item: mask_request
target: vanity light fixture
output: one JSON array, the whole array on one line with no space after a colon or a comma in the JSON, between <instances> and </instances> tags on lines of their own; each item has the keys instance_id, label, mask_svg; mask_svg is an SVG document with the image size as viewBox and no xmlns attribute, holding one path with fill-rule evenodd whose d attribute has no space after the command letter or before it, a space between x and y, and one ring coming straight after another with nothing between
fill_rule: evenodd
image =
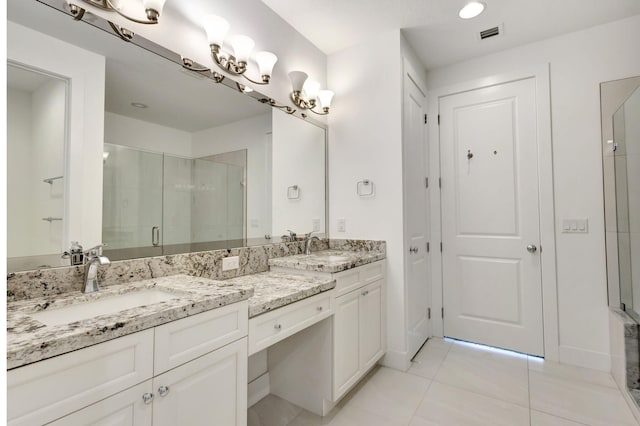
<instances>
[{"instance_id":1,"label":"vanity light fixture","mask_svg":"<svg viewBox=\"0 0 640 426\"><path fill-rule=\"evenodd\" d=\"M85 2L94 6L110 11L114 11L125 18L131 21L142 24L157 24L166 0L142 0L143 7L144 7L147 20L144 20L132 17L126 14L121 11L121 0L82 0Z\"/></svg>"},{"instance_id":2,"label":"vanity light fixture","mask_svg":"<svg viewBox=\"0 0 640 426\"><path fill-rule=\"evenodd\" d=\"M459 12L459 17L462 19L471 19L476 17L480 15L484 10L486 6L485 3L478 1L471 1L466 4Z\"/></svg>"},{"instance_id":3,"label":"vanity light fixture","mask_svg":"<svg viewBox=\"0 0 640 426\"><path fill-rule=\"evenodd\" d=\"M291 71L289 75L292 85L293 90L291 94L291 99L295 105L301 109L307 109L316 114L321 115L325 115L329 113L330 105L334 95L333 91L327 90L320 90L320 84L312 80L308 80L308 76L305 72L299 71ZM316 106L320 106L322 112L315 111Z\"/></svg>"},{"instance_id":4,"label":"vanity light fixture","mask_svg":"<svg viewBox=\"0 0 640 426\"><path fill-rule=\"evenodd\" d=\"M260 85L265 85L269 83L275 63L277 62L277 56L271 52L263 51L257 52L254 56L261 77L261 81L256 81L248 77L246 73L250 56L255 44L253 40L249 37L244 35L235 35L227 38L227 42L230 47L230 52L226 52L222 49L229 27L229 23L223 18L216 15L207 15L202 19L202 24L205 30L210 48L212 57L214 61L220 68L229 73L235 75L242 76L252 83Z\"/></svg>"}]
</instances>

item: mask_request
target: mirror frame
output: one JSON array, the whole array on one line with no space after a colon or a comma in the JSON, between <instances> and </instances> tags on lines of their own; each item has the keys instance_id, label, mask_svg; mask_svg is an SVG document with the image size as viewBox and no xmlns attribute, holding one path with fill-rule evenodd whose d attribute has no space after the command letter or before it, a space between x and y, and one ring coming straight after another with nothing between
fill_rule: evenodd
<instances>
[{"instance_id":1,"label":"mirror frame","mask_svg":"<svg viewBox=\"0 0 640 426\"><path fill-rule=\"evenodd\" d=\"M121 40L126 43L130 43L161 57L175 64L181 68L186 69L208 79L213 84L220 84L243 95L248 96L261 103L309 123L324 130L324 183L325 193L324 198L325 218L323 238L329 238L329 189L328 160L329 154L328 127L325 123L308 116L305 112L293 107L287 106L255 90L246 93L243 89L245 86L227 75L220 78L221 74L212 70L205 72L196 69L209 69L193 60L188 68L185 64L189 59L148 39L127 30L127 29L97 15L90 14L91 20L84 19L84 14L77 16L70 13L67 4L64 0L32 0L45 6L50 7L70 17L70 25L74 25L75 20L91 26ZM271 241L265 240L261 243L253 244L248 244L249 238L242 241L246 245L227 247L228 251L234 248L276 244L281 242L280 236L271 235ZM35 268L40 270L70 267L69 265L44 268ZM126 261L154 256L134 257L121 260ZM167 255L164 252L161 256Z\"/></svg>"}]
</instances>

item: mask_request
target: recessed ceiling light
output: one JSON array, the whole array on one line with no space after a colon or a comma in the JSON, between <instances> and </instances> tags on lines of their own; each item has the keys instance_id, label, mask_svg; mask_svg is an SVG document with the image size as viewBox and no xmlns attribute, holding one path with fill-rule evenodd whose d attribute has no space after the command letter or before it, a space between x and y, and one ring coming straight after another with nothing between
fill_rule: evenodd
<instances>
[{"instance_id":1,"label":"recessed ceiling light","mask_svg":"<svg viewBox=\"0 0 640 426\"><path fill-rule=\"evenodd\" d=\"M478 16L483 12L485 8L485 4L481 2L477 1L471 1L464 6L459 12L459 17L463 19L470 19Z\"/></svg>"},{"instance_id":2,"label":"recessed ceiling light","mask_svg":"<svg viewBox=\"0 0 640 426\"><path fill-rule=\"evenodd\" d=\"M143 103L137 102L132 102L131 105L132 106L134 107L143 109L148 107L149 106Z\"/></svg>"}]
</instances>

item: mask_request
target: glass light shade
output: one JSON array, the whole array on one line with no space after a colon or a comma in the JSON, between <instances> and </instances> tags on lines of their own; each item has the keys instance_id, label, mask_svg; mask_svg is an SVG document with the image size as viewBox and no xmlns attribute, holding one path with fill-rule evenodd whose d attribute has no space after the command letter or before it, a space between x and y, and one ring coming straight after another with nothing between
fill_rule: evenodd
<instances>
[{"instance_id":1,"label":"glass light shade","mask_svg":"<svg viewBox=\"0 0 640 426\"><path fill-rule=\"evenodd\" d=\"M483 12L485 8L485 4L481 2L477 1L471 1L464 6L459 12L459 17L463 19L470 19L478 16Z\"/></svg>"},{"instance_id":2,"label":"glass light shade","mask_svg":"<svg viewBox=\"0 0 640 426\"><path fill-rule=\"evenodd\" d=\"M318 93L318 100L321 108L329 108L331 103L334 96L334 92L329 90L320 90Z\"/></svg>"},{"instance_id":3,"label":"glass light shade","mask_svg":"<svg viewBox=\"0 0 640 426\"><path fill-rule=\"evenodd\" d=\"M143 5L146 11L148 9L154 10L160 14L162 13L162 10L166 0L143 0Z\"/></svg>"},{"instance_id":4,"label":"glass light shade","mask_svg":"<svg viewBox=\"0 0 640 426\"><path fill-rule=\"evenodd\" d=\"M292 71L288 74L291 81L293 90L295 92L302 92L303 87L306 80L308 76L307 74L301 71Z\"/></svg>"},{"instance_id":5,"label":"glass light shade","mask_svg":"<svg viewBox=\"0 0 640 426\"><path fill-rule=\"evenodd\" d=\"M272 75L273 68L278 59L276 55L270 52L265 51L261 51L256 53L255 58L258 65L261 77L265 75L270 76Z\"/></svg>"},{"instance_id":6,"label":"glass light shade","mask_svg":"<svg viewBox=\"0 0 640 426\"><path fill-rule=\"evenodd\" d=\"M317 82L312 80L307 80L304 85L303 87L304 97L308 100L315 100L317 97L320 90L320 83Z\"/></svg>"},{"instance_id":7,"label":"glass light shade","mask_svg":"<svg viewBox=\"0 0 640 426\"><path fill-rule=\"evenodd\" d=\"M250 37L242 35L235 35L229 38L229 42L234 52L234 56L237 62L248 62L251 52L255 44L253 40Z\"/></svg>"},{"instance_id":8,"label":"glass light shade","mask_svg":"<svg viewBox=\"0 0 640 426\"><path fill-rule=\"evenodd\" d=\"M226 35L229 29L229 23L225 19L220 17L216 15L207 15L203 17L202 24L207 34L208 43L211 45L216 44L214 45L222 46Z\"/></svg>"}]
</instances>

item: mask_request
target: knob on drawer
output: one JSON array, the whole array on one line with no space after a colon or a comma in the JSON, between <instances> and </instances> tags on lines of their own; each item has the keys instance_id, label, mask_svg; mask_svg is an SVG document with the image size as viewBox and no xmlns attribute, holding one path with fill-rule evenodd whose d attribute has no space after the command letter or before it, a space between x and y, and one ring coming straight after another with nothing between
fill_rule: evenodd
<instances>
[{"instance_id":1,"label":"knob on drawer","mask_svg":"<svg viewBox=\"0 0 640 426\"><path fill-rule=\"evenodd\" d=\"M274 327L277 330L281 330L282 326L281 324L275 324Z\"/></svg>"}]
</instances>

